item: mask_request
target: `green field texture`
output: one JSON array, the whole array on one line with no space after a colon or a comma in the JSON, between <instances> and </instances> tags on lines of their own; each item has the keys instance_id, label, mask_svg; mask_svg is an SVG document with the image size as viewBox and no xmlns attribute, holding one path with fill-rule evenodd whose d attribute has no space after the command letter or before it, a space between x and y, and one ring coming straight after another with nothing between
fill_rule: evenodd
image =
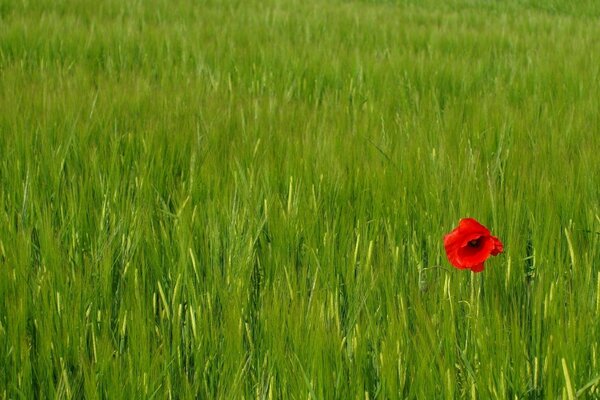
<instances>
[{"instance_id":1,"label":"green field texture","mask_svg":"<svg viewBox=\"0 0 600 400\"><path fill-rule=\"evenodd\" d=\"M549 399L600 398L600 3L596 1L507 1L145 0L0 0L0 398L209 399ZM505 243L505 253L490 259L481 275L455 269L446 260L442 238L465 216L477 218Z\"/></svg>"}]
</instances>

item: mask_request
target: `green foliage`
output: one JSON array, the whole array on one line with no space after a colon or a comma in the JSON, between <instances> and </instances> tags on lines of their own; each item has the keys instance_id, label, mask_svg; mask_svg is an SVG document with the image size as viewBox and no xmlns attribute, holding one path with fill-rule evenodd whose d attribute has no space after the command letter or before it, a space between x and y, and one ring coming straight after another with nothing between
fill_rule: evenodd
<instances>
[{"instance_id":1,"label":"green foliage","mask_svg":"<svg viewBox=\"0 0 600 400\"><path fill-rule=\"evenodd\" d=\"M600 245L600 31L598 2L454 1L438 6L428 1L168 1L0 0L0 398L420 398L554 398L562 396L600 396ZM505 253L488 261L482 275L452 269L446 261L441 239L464 216L476 217L505 242Z\"/></svg>"}]
</instances>

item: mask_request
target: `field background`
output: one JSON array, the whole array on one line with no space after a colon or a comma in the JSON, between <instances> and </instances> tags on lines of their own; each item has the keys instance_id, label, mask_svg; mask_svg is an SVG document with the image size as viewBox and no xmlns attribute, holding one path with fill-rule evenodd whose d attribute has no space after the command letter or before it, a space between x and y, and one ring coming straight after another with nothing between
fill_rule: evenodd
<instances>
[{"instance_id":1,"label":"field background","mask_svg":"<svg viewBox=\"0 0 600 400\"><path fill-rule=\"evenodd\" d=\"M600 4L596 1L332 1L0 0L0 398L164 398L283 399L600 398ZM504 241L505 254L490 259L481 275L452 269L445 257L441 238L464 216L476 217Z\"/></svg>"}]
</instances>

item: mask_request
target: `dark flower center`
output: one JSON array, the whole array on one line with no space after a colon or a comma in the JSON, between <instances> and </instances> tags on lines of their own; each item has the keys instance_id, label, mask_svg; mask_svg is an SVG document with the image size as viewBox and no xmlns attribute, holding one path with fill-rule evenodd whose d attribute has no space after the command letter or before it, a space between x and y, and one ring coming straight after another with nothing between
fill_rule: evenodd
<instances>
[{"instance_id":1,"label":"dark flower center","mask_svg":"<svg viewBox=\"0 0 600 400\"><path fill-rule=\"evenodd\" d=\"M468 242L468 246L471 247L478 247L480 243L480 239L478 238L479 239L475 239Z\"/></svg>"}]
</instances>

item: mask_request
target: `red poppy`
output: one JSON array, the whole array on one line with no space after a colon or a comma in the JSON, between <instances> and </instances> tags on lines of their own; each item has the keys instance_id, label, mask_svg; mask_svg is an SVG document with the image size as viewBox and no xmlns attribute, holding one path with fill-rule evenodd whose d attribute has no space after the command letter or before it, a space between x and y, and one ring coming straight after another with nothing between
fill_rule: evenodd
<instances>
[{"instance_id":1,"label":"red poppy","mask_svg":"<svg viewBox=\"0 0 600 400\"><path fill-rule=\"evenodd\" d=\"M503 252L503 243L496 237L491 235L488 229L473 218L465 218L460 220L458 227L448 234L444 236L444 245L448 259L453 266L460 269L471 269L472 272L480 272L484 270L484 263L491 255L495 256Z\"/></svg>"}]
</instances>

